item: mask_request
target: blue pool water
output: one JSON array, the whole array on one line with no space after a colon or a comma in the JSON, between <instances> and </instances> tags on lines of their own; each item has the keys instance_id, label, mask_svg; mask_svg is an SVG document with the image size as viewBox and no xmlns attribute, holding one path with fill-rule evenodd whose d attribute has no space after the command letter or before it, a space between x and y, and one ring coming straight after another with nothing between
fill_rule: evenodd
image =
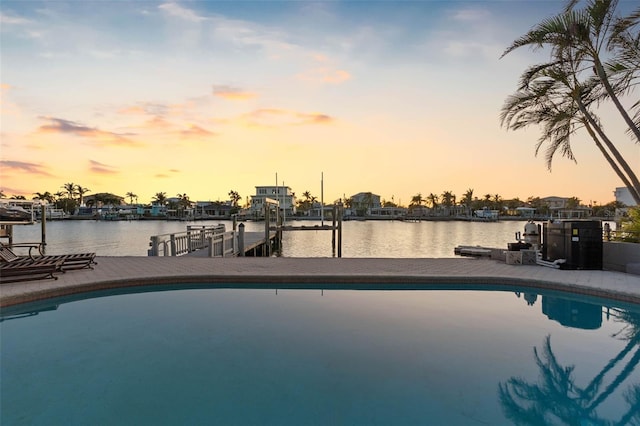
<instances>
[{"instance_id":1,"label":"blue pool water","mask_svg":"<svg viewBox=\"0 0 640 426\"><path fill-rule=\"evenodd\" d=\"M205 288L114 295L70 302L62 299L3 311L1 348L0 423L4 425L76 425L210 424L233 425L412 425L591 424L639 424L640 415L640 307L603 300L580 298L574 295L521 289L491 291L487 290L358 290Z\"/></svg>"}]
</instances>

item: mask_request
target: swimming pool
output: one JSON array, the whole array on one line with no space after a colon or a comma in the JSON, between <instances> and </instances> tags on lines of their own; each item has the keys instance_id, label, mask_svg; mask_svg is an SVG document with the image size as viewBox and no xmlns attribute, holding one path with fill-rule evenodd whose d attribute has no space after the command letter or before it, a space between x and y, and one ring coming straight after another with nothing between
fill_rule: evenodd
<instances>
[{"instance_id":1,"label":"swimming pool","mask_svg":"<svg viewBox=\"0 0 640 426\"><path fill-rule=\"evenodd\" d=\"M1 353L0 420L1 424L210 424L239 425L444 424L535 424L535 414L544 415L548 424L564 424L567 419L588 424L640 420L640 307L564 293L491 287L482 290L398 290L197 288L104 296L72 301L63 299L3 310Z\"/></svg>"}]
</instances>

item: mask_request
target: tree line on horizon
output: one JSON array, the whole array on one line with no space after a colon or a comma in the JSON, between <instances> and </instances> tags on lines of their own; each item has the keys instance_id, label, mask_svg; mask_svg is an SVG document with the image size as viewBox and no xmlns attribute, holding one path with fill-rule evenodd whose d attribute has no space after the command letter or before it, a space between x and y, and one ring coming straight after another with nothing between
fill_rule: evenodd
<instances>
[{"instance_id":1,"label":"tree line on horizon","mask_svg":"<svg viewBox=\"0 0 640 426\"><path fill-rule=\"evenodd\" d=\"M504 199L498 194L485 194L481 197L474 196L474 189L469 189L459 198L451 191L445 191L441 194L429 193L428 197L419 193L413 196L407 207L391 200L381 199L381 207L391 208L395 207L408 209L409 213L421 208L440 209L451 209L457 206L469 211L488 209L502 211L506 209L512 210L521 207L531 207L541 214L549 214L550 206L544 199L537 196L530 196L525 201L518 198ZM31 200L42 200L67 213L72 213L82 206L97 208L101 206L119 206L127 198L130 205L138 204L138 196L133 192L127 192L125 198L111 193L100 193L94 194L85 202L85 196L92 190L79 184L67 183L61 186L62 191L54 193L47 191L34 193ZM188 209L192 204L190 197L185 193L180 193L173 197L168 197L166 192L156 192L147 205L160 205L175 209ZM299 212L303 213L319 206L318 198L309 191L304 191L301 198L296 200L296 207ZM374 193L369 192L364 203L356 203L352 197L335 200L332 204L341 203L347 208L361 208L368 209L374 207L373 200ZM606 212L612 213L618 208L626 207L622 203L615 201L600 205L594 204L587 206L593 209L594 215L599 216L607 216ZM217 203L228 204L237 209L250 207L250 203L247 197L245 205L239 204L242 199L238 191L230 190L228 194L230 200ZM578 197L567 197L565 206L570 209L582 206L581 201ZM10 198L26 200L26 197L18 195ZM0 198L6 198L5 194L0 191Z\"/></svg>"}]
</instances>

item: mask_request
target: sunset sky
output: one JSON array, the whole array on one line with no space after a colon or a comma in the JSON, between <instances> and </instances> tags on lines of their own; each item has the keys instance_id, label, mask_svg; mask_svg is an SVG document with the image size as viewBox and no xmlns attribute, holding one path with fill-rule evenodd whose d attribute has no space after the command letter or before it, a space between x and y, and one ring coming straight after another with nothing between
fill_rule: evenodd
<instances>
[{"instance_id":1,"label":"sunset sky","mask_svg":"<svg viewBox=\"0 0 640 426\"><path fill-rule=\"evenodd\" d=\"M300 196L305 190L320 198L320 179L323 172L325 203L360 192L371 192L407 206L413 195L451 191L459 197L470 187L479 199L489 192L507 198L537 196L577 196L585 203L614 201L613 190L622 184L584 131L572 141L577 164L558 155L549 173L542 154L534 157L539 128L513 132L500 128L499 113L506 96L514 92L521 72L529 65L545 60L546 54L523 49L499 59L505 48L539 21L562 10L560 1L290 1L209 1L179 2L135 1L3 1L0 5L1 189L7 196L59 191L70 181L97 192L136 193L140 202L149 202L158 191L170 197L184 192L193 200L229 200L229 190L238 191L243 200L255 192L255 185L285 184ZM619 116L608 109L601 114L605 128L635 170L640 170L640 149L631 141ZM622 0L621 12L638 4Z\"/></svg>"}]
</instances>

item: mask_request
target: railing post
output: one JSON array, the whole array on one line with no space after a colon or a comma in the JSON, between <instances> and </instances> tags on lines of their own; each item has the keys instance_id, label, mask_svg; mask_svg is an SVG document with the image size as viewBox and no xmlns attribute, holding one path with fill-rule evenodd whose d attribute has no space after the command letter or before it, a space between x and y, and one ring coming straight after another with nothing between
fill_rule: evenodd
<instances>
[{"instance_id":1,"label":"railing post","mask_svg":"<svg viewBox=\"0 0 640 426\"><path fill-rule=\"evenodd\" d=\"M221 257L226 257L226 234L220 234L221 244Z\"/></svg>"},{"instance_id":2,"label":"railing post","mask_svg":"<svg viewBox=\"0 0 640 426\"><path fill-rule=\"evenodd\" d=\"M148 251L148 256L158 256L158 236L151 236L151 247Z\"/></svg>"},{"instance_id":3,"label":"railing post","mask_svg":"<svg viewBox=\"0 0 640 426\"><path fill-rule=\"evenodd\" d=\"M342 204L340 204L338 208L338 216L339 214L338 221L338 258L342 258L342 225L343 219L344 209Z\"/></svg>"},{"instance_id":4,"label":"railing post","mask_svg":"<svg viewBox=\"0 0 640 426\"><path fill-rule=\"evenodd\" d=\"M234 256L237 252L238 247L237 242L237 231L234 229L231 234L232 236L232 252Z\"/></svg>"},{"instance_id":5,"label":"railing post","mask_svg":"<svg viewBox=\"0 0 640 426\"><path fill-rule=\"evenodd\" d=\"M269 231L270 225L270 208L269 203L265 202L265 242L263 248L262 254L265 258L270 256L270 229Z\"/></svg>"},{"instance_id":6,"label":"railing post","mask_svg":"<svg viewBox=\"0 0 640 426\"><path fill-rule=\"evenodd\" d=\"M243 257L245 256L245 239L244 241L245 225L241 223L238 228L239 228L238 241L238 256Z\"/></svg>"},{"instance_id":7,"label":"railing post","mask_svg":"<svg viewBox=\"0 0 640 426\"><path fill-rule=\"evenodd\" d=\"M332 256L335 257L336 249L336 221L337 211L337 207L334 203L334 205L332 209Z\"/></svg>"},{"instance_id":8,"label":"railing post","mask_svg":"<svg viewBox=\"0 0 640 426\"><path fill-rule=\"evenodd\" d=\"M175 234L171 234L170 237L170 255L172 256L176 256L176 241Z\"/></svg>"},{"instance_id":9,"label":"railing post","mask_svg":"<svg viewBox=\"0 0 640 426\"><path fill-rule=\"evenodd\" d=\"M192 251L192 242L191 231L187 231L187 251L190 252Z\"/></svg>"},{"instance_id":10,"label":"railing post","mask_svg":"<svg viewBox=\"0 0 640 426\"><path fill-rule=\"evenodd\" d=\"M213 235L208 237L208 257L214 257L213 244L214 240L214 236Z\"/></svg>"}]
</instances>

